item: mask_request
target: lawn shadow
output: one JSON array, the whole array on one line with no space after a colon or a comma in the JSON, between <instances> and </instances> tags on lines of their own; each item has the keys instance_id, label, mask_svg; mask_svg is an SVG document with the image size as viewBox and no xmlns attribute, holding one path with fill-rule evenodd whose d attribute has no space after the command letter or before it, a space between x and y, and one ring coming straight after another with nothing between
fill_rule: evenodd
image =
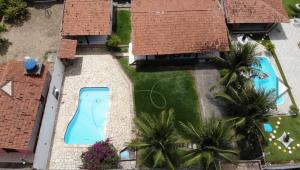
<instances>
[{"instance_id":1,"label":"lawn shadow","mask_svg":"<svg viewBox=\"0 0 300 170\"><path fill-rule=\"evenodd\" d=\"M13 44L7 39L5 38L0 38L0 54L1 56L5 55L8 51L9 46Z\"/></svg>"}]
</instances>

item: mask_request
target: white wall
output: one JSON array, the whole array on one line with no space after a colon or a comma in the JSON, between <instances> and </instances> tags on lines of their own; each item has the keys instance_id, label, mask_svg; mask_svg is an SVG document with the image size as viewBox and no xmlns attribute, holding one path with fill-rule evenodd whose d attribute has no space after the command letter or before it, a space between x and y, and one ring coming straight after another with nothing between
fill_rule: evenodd
<instances>
[{"instance_id":1,"label":"white wall","mask_svg":"<svg viewBox=\"0 0 300 170\"><path fill-rule=\"evenodd\" d=\"M57 109L59 105L59 100L58 100L53 96L52 91L53 93L53 88L56 87L61 92L62 83L63 83L64 74L64 70L65 68L63 64L60 60L61 59L56 59L54 66L54 70L52 75L52 79L50 85L50 87L48 93L47 100L41 125L40 132L37 145L34 159L33 168L38 169L47 169L49 156L50 156L52 142L54 127L55 129L55 124L57 113Z\"/></svg>"}]
</instances>

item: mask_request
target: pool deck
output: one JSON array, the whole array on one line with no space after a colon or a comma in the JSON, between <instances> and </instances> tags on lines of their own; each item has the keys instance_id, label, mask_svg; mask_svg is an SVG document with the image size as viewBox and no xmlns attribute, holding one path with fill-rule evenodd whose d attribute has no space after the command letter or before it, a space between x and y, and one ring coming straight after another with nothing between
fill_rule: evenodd
<instances>
[{"instance_id":1,"label":"pool deck","mask_svg":"<svg viewBox=\"0 0 300 170\"><path fill-rule=\"evenodd\" d=\"M117 150L120 151L125 145L128 142L134 137L132 120L134 116L134 112L132 92L132 86L130 81L125 74L116 60L109 54L95 54L91 55L78 55L78 58L74 62L74 64L66 68L64 83L60 105L54 137L51 156L49 165L49 169L79 169L81 162L80 156L82 152L87 150L87 145L68 145L64 143L64 135L68 124L75 113L78 105L79 92L82 87L106 87L110 88L110 106L108 114L108 121L106 127L106 134L112 141ZM124 168L133 168L122 164ZM134 163L129 165L134 166Z\"/></svg>"},{"instance_id":2,"label":"pool deck","mask_svg":"<svg viewBox=\"0 0 300 170\"><path fill-rule=\"evenodd\" d=\"M259 56L264 56L268 57L272 65L275 70L277 76L279 80L280 81L284 84L282 80L283 80L281 75L278 69L278 67L275 60L270 52L268 52L266 48L262 45L250 38L249 39L249 43L257 45L256 51ZM277 110L273 110L272 114L276 116L277 115L289 115L289 108L292 104L291 100L288 94L288 92L283 93L284 103L279 105L277 105ZM236 40L236 35L232 35L233 40L237 41Z\"/></svg>"},{"instance_id":3,"label":"pool deck","mask_svg":"<svg viewBox=\"0 0 300 170\"><path fill-rule=\"evenodd\" d=\"M282 77L279 71L275 60L270 52L268 52L264 46L260 44L253 40L250 40L250 42L257 45L257 52L259 55L268 57L268 58L272 65L275 70L277 76L280 82L281 81L284 85ZM284 114L285 115L289 115L289 108L292 103L290 98L287 92L286 92L283 94L284 102L283 104L277 105L277 110L272 112L273 115L280 115Z\"/></svg>"}]
</instances>

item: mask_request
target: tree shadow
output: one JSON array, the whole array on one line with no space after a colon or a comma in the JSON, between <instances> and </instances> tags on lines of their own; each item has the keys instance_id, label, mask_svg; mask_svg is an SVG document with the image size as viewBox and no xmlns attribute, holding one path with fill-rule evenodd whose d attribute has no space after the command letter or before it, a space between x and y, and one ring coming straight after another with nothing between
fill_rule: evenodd
<instances>
[{"instance_id":1,"label":"tree shadow","mask_svg":"<svg viewBox=\"0 0 300 170\"><path fill-rule=\"evenodd\" d=\"M0 55L2 55L2 56L6 54L10 45L12 44L8 39L4 38L0 38Z\"/></svg>"},{"instance_id":2,"label":"tree shadow","mask_svg":"<svg viewBox=\"0 0 300 170\"><path fill-rule=\"evenodd\" d=\"M23 15L13 19L5 20L5 24L6 23L12 26L13 27L19 27L23 26L23 25L25 22L30 20L31 19L31 15L29 11L27 9L27 12Z\"/></svg>"},{"instance_id":3,"label":"tree shadow","mask_svg":"<svg viewBox=\"0 0 300 170\"><path fill-rule=\"evenodd\" d=\"M53 0L51 1L36 1L28 3L28 6L36 9L46 10L57 4L63 4L63 0L59 0L55 1Z\"/></svg>"}]
</instances>

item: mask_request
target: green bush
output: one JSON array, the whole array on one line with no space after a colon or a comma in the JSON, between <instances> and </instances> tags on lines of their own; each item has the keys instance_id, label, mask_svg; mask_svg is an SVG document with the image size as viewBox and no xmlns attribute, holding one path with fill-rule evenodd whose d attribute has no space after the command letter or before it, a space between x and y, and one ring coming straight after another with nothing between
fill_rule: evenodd
<instances>
[{"instance_id":1,"label":"green bush","mask_svg":"<svg viewBox=\"0 0 300 170\"><path fill-rule=\"evenodd\" d=\"M0 24L0 33L5 32L8 30L6 25L1 23Z\"/></svg>"},{"instance_id":2,"label":"green bush","mask_svg":"<svg viewBox=\"0 0 300 170\"><path fill-rule=\"evenodd\" d=\"M121 40L118 35L112 34L114 35L111 35L108 39L106 43L107 48L110 50L116 51L120 48L117 46L121 44Z\"/></svg>"},{"instance_id":3,"label":"green bush","mask_svg":"<svg viewBox=\"0 0 300 170\"><path fill-rule=\"evenodd\" d=\"M0 0L0 14L2 14L5 18L5 20L10 21L16 21L14 20L24 19L27 15L28 14L27 7L27 3L23 0Z\"/></svg>"},{"instance_id":4,"label":"green bush","mask_svg":"<svg viewBox=\"0 0 300 170\"><path fill-rule=\"evenodd\" d=\"M290 112L291 114L295 114L297 117L299 114L299 108L294 104L290 106Z\"/></svg>"}]
</instances>

